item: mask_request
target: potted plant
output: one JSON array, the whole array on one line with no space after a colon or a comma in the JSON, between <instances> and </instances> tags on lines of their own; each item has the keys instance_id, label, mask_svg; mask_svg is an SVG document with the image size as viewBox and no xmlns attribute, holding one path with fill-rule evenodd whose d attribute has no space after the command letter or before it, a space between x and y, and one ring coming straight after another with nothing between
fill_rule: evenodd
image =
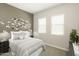
<instances>
[{"instance_id":1,"label":"potted plant","mask_svg":"<svg viewBox=\"0 0 79 59\"><path fill-rule=\"evenodd\" d=\"M78 34L77 36L77 31L74 29L73 28L70 34L70 40L72 43L76 43L77 45L79 38Z\"/></svg>"},{"instance_id":2,"label":"potted plant","mask_svg":"<svg viewBox=\"0 0 79 59\"><path fill-rule=\"evenodd\" d=\"M76 29L72 29L71 33L70 34L70 44L72 44L74 52L74 55L78 56L79 54L79 37L77 33Z\"/></svg>"}]
</instances>

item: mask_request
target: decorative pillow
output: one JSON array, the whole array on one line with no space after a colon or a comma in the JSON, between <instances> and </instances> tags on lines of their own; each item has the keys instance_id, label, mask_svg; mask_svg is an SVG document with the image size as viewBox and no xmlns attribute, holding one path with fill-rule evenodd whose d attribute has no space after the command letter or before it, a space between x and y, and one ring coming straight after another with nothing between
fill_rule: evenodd
<instances>
[{"instance_id":1,"label":"decorative pillow","mask_svg":"<svg viewBox=\"0 0 79 59\"><path fill-rule=\"evenodd\" d=\"M21 33L24 38L23 39L27 38L31 36L31 33L28 31L21 31Z\"/></svg>"},{"instance_id":2,"label":"decorative pillow","mask_svg":"<svg viewBox=\"0 0 79 59\"><path fill-rule=\"evenodd\" d=\"M20 39L21 34L18 30L18 32L11 32L11 39L15 40Z\"/></svg>"},{"instance_id":3,"label":"decorative pillow","mask_svg":"<svg viewBox=\"0 0 79 59\"><path fill-rule=\"evenodd\" d=\"M16 40L20 40L25 39L31 36L31 33L27 31L23 31L13 32L11 30L11 39Z\"/></svg>"}]
</instances>

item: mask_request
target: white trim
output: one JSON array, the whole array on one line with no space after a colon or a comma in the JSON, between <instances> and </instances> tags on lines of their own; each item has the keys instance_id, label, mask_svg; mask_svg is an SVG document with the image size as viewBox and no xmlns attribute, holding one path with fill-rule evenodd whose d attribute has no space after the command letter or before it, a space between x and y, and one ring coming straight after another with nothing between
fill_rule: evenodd
<instances>
[{"instance_id":1,"label":"white trim","mask_svg":"<svg viewBox=\"0 0 79 59\"><path fill-rule=\"evenodd\" d=\"M68 51L68 49L60 47L53 45L46 43L45 44L51 47L54 47L61 50Z\"/></svg>"}]
</instances>

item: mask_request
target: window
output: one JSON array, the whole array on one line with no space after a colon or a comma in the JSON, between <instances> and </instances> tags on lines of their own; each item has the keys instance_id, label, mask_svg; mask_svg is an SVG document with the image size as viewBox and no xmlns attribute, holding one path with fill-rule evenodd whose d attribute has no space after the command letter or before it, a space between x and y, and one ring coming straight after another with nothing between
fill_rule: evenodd
<instances>
[{"instance_id":1,"label":"window","mask_svg":"<svg viewBox=\"0 0 79 59\"><path fill-rule=\"evenodd\" d=\"M46 18L42 18L38 19L38 32L41 33L46 33Z\"/></svg>"},{"instance_id":2,"label":"window","mask_svg":"<svg viewBox=\"0 0 79 59\"><path fill-rule=\"evenodd\" d=\"M64 15L58 15L56 16L52 16L51 19L51 25L52 23L51 30L51 34L58 35L63 35L64 33Z\"/></svg>"}]
</instances>

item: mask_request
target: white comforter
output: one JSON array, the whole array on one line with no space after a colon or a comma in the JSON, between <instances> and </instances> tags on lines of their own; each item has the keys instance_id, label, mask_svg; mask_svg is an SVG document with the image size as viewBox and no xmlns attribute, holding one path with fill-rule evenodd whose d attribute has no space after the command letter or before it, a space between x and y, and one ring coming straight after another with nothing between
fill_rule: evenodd
<instances>
[{"instance_id":1,"label":"white comforter","mask_svg":"<svg viewBox=\"0 0 79 59\"><path fill-rule=\"evenodd\" d=\"M45 46L42 40L33 38L26 38L28 39L20 40L12 40L14 41L8 40L10 41L10 45L11 51L12 51L14 55L19 56L28 56L35 52L35 51L41 47L42 47L44 50Z\"/></svg>"}]
</instances>

